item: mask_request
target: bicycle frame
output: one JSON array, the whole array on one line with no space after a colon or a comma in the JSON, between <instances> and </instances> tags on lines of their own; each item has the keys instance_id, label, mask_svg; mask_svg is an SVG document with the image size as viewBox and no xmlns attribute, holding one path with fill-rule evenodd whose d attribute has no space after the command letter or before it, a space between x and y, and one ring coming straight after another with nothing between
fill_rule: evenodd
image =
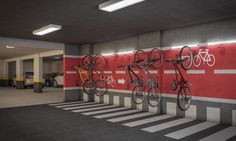
<instances>
[{"instance_id":1,"label":"bicycle frame","mask_svg":"<svg viewBox=\"0 0 236 141\"><path fill-rule=\"evenodd\" d=\"M135 73L132 69L132 66L134 65L128 65L127 67L129 76L130 78L130 80L127 87L129 89L130 88L130 84L135 83L135 85L139 85L143 86L143 84L139 76L136 74ZM132 76L132 75L135 77L134 79Z\"/></svg>"},{"instance_id":2,"label":"bicycle frame","mask_svg":"<svg viewBox=\"0 0 236 141\"><path fill-rule=\"evenodd\" d=\"M207 61L211 61L211 59L209 57L209 49L204 49L206 50L200 49L198 53L198 55L204 62Z\"/></svg>"},{"instance_id":3,"label":"bicycle frame","mask_svg":"<svg viewBox=\"0 0 236 141\"><path fill-rule=\"evenodd\" d=\"M147 64L143 66L142 67L142 68L144 72L145 78L147 82L147 84L151 87L149 88L154 87L158 87L157 80L151 73L150 75L150 72L145 68L149 65ZM150 76L151 78L152 79L147 79L147 76Z\"/></svg>"},{"instance_id":4,"label":"bicycle frame","mask_svg":"<svg viewBox=\"0 0 236 141\"><path fill-rule=\"evenodd\" d=\"M187 82L183 76L183 75L178 66L178 62L176 61L172 61L174 68L175 66L175 71L176 79L177 83L176 86L180 85L181 88L185 86L186 86ZM179 79L178 74L179 72L180 77Z\"/></svg>"}]
</instances>

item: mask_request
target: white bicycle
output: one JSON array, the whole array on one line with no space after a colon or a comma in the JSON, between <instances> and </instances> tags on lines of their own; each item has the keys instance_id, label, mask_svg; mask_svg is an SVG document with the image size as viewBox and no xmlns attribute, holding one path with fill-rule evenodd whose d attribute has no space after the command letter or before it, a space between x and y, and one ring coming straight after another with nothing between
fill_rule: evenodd
<instances>
[{"instance_id":1,"label":"white bicycle","mask_svg":"<svg viewBox=\"0 0 236 141\"><path fill-rule=\"evenodd\" d=\"M206 63L209 67L213 66L215 63L215 56L213 54L209 54L209 49L204 49L206 50L200 49L197 55L195 57L194 55L193 63L195 67L201 66L200 65L203 60L204 65L206 61Z\"/></svg>"}]
</instances>

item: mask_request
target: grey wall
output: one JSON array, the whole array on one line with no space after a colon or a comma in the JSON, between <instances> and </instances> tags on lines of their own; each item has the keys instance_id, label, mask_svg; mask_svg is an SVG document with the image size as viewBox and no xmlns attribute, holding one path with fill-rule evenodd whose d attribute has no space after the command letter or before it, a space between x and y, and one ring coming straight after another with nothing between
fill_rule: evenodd
<instances>
[{"instance_id":1,"label":"grey wall","mask_svg":"<svg viewBox=\"0 0 236 141\"><path fill-rule=\"evenodd\" d=\"M0 79L2 79L3 75L3 59L0 59Z\"/></svg>"},{"instance_id":2,"label":"grey wall","mask_svg":"<svg viewBox=\"0 0 236 141\"><path fill-rule=\"evenodd\" d=\"M16 62L15 61L13 62L9 62L8 65L8 75L9 79L13 79L16 74Z\"/></svg>"}]
</instances>

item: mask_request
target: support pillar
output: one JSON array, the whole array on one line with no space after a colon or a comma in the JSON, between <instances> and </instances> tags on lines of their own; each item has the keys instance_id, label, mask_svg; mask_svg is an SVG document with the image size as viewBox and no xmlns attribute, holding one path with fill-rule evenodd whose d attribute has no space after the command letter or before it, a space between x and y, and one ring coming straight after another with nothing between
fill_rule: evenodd
<instances>
[{"instance_id":1,"label":"support pillar","mask_svg":"<svg viewBox=\"0 0 236 141\"><path fill-rule=\"evenodd\" d=\"M43 81L42 74L43 68L42 70L43 65L43 61L41 57L38 55L40 54L36 55L35 54L34 61L34 92L38 93L42 93L43 91Z\"/></svg>"},{"instance_id":2,"label":"support pillar","mask_svg":"<svg viewBox=\"0 0 236 141\"><path fill-rule=\"evenodd\" d=\"M3 76L3 61L4 60L0 59L0 88L2 86Z\"/></svg>"},{"instance_id":3,"label":"support pillar","mask_svg":"<svg viewBox=\"0 0 236 141\"><path fill-rule=\"evenodd\" d=\"M3 75L2 86L4 87L8 87L9 85L8 72L8 62L4 61L3 62Z\"/></svg>"},{"instance_id":4,"label":"support pillar","mask_svg":"<svg viewBox=\"0 0 236 141\"><path fill-rule=\"evenodd\" d=\"M23 70L23 60L22 60L19 58L17 58L16 63L16 89L24 89L24 85Z\"/></svg>"}]
</instances>

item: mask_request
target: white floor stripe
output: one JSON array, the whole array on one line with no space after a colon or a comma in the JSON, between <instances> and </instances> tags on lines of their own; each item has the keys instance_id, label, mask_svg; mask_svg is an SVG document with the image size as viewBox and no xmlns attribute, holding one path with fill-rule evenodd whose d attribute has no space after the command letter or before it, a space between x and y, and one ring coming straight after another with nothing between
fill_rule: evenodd
<instances>
[{"instance_id":1,"label":"white floor stripe","mask_svg":"<svg viewBox=\"0 0 236 141\"><path fill-rule=\"evenodd\" d=\"M112 112L123 110L128 109L125 107L118 107L120 108L116 108L104 110L96 111L83 113L81 114L88 115L92 115L99 114L103 113Z\"/></svg>"},{"instance_id":2,"label":"white floor stripe","mask_svg":"<svg viewBox=\"0 0 236 141\"><path fill-rule=\"evenodd\" d=\"M140 120L127 123L123 124L124 125L129 127L133 127L149 123L162 120L165 119L173 117L174 116L168 115L160 115L162 116L157 116L153 117Z\"/></svg>"},{"instance_id":3,"label":"white floor stripe","mask_svg":"<svg viewBox=\"0 0 236 141\"><path fill-rule=\"evenodd\" d=\"M183 124L194 120L192 119L184 118L180 118L182 119L179 119L172 121L156 125L141 129L148 132L155 132L159 131L172 127Z\"/></svg>"},{"instance_id":4,"label":"white floor stripe","mask_svg":"<svg viewBox=\"0 0 236 141\"><path fill-rule=\"evenodd\" d=\"M68 104L72 104L79 103L83 103L85 101L74 101L72 102L65 102L61 103L49 104L49 106L55 106Z\"/></svg>"},{"instance_id":5,"label":"white floor stripe","mask_svg":"<svg viewBox=\"0 0 236 141\"><path fill-rule=\"evenodd\" d=\"M78 106L85 105L94 104L96 102L84 102L84 103L70 104L66 105L54 106L57 108L63 108L67 107Z\"/></svg>"},{"instance_id":6,"label":"white floor stripe","mask_svg":"<svg viewBox=\"0 0 236 141\"><path fill-rule=\"evenodd\" d=\"M75 110L71 111L76 113L79 112L83 112L95 110L105 109L110 108L117 107L113 105L108 105L110 106L106 105L108 106L104 106L92 108L85 109Z\"/></svg>"},{"instance_id":7,"label":"white floor stripe","mask_svg":"<svg viewBox=\"0 0 236 141\"><path fill-rule=\"evenodd\" d=\"M117 118L109 119L106 121L114 122L118 122L127 120L132 119L133 119L146 116L156 114L154 113L147 112L143 113L137 114L121 117Z\"/></svg>"},{"instance_id":8,"label":"white floor stripe","mask_svg":"<svg viewBox=\"0 0 236 141\"><path fill-rule=\"evenodd\" d=\"M199 141L224 141L236 135L236 127L234 126L230 126L232 127L229 127L218 132L202 139Z\"/></svg>"},{"instance_id":9,"label":"white floor stripe","mask_svg":"<svg viewBox=\"0 0 236 141\"><path fill-rule=\"evenodd\" d=\"M170 137L176 139L180 139L188 136L201 131L214 126L218 124L214 123L208 122L204 122L196 125L193 125L193 126L182 129L171 133L165 135L165 136Z\"/></svg>"},{"instance_id":10,"label":"white floor stripe","mask_svg":"<svg viewBox=\"0 0 236 141\"><path fill-rule=\"evenodd\" d=\"M78 109L87 108L101 106L106 105L108 104L94 104L92 105L79 106L73 107L62 108L65 110L71 110Z\"/></svg>"},{"instance_id":11,"label":"white floor stripe","mask_svg":"<svg viewBox=\"0 0 236 141\"><path fill-rule=\"evenodd\" d=\"M132 113L140 112L140 110L128 110L126 111L125 111L113 113L106 114L94 116L96 118L100 118L98 119L103 118L104 118L116 116L121 115Z\"/></svg>"}]
</instances>

